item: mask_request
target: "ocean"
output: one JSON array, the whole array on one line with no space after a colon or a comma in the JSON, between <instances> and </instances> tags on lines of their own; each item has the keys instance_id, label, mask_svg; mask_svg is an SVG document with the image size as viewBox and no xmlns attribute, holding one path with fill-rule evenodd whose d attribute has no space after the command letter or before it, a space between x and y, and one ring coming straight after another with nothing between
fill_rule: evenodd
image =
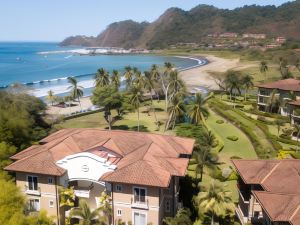
<instances>
[{"instance_id":1,"label":"ocean","mask_svg":"<svg viewBox=\"0 0 300 225\"><path fill-rule=\"evenodd\" d=\"M98 68L103 68L110 72L114 69L123 72L125 66L129 65L135 67L142 71L148 70L153 63L163 67L164 62L171 62L179 69L183 69L201 65L207 62L188 58L164 56L146 55L106 55L86 56L75 55L68 53L42 54L37 53L42 52L66 51L67 50L78 49L78 47L61 47L56 43L28 42L0 42L0 87L4 88L14 83L20 83L26 85L30 90L32 94L38 97L45 97L50 89L57 95L66 95L68 91L67 77L71 76L75 76L79 82L80 86L84 87L84 96L90 95L94 85L93 77Z\"/></svg>"}]
</instances>

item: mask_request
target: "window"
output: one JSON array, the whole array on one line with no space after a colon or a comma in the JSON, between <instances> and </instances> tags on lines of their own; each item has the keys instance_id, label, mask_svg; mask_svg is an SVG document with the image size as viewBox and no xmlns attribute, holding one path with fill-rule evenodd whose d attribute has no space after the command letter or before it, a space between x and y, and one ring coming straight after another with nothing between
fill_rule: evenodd
<instances>
[{"instance_id":1,"label":"window","mask_svg":"<svg viewBox=\"0 0 300 225\"><path fill-rule=\"evenodd\" d=\"M146 189L144 188L134 188L134 203L140 204L144 204L146 201Z\"/></svg>"},{"instance_id":2,"label":"window","mask_svg":"<svg viewBox=\"0 0 300 225\"><path fill-rule=\"evenodd\" d=\"M116 185L116 191L121 192L122 192L122 185Z\"/></svg>"},{"instance_id":3,"label":"window","mask_svg":"<svg viewBox=\"0 0 300 225\"><path fill-rule=\"evenodd\" d=\"M54 178L50 177L48 179L48 184L53 184L53 179Z\"/></svg>"},{"instance_id":4,"label":"window","mask_svg":"<svg viewBox=\"0 0 300 225\"><path fill-rule=\"evenodd\" d=\"M170 212L171 210L170 199L166 199L165 202L165 210L166 212Z\"/></svg>"},{"instance_id":5,"label":"window","mask_svg":"<svg viewBox=\"0 0 300 225\"><path fill-rule=\"evenodd\" d=\"M40 209L40 203L39 199L30 199L29 202L29 210L32 211L39 211Z\"/></svg>"},{"instance_id":6,"label":"window","mask_svg":"<svg viewBox=\"0 0 300 225\"><path fill-rule=\"evenodd\" d=\"M119 209L117 211L117 216L122 216L122 211L123 210Z\"/></svg>"},{"instance_id":7,"label":"window","mask_svg":"<svg viewBox=\"0 0 300 225\"><path fill-rule=\"evenodd\" d=\"M38 178L35 176L29 176L27 177L28 183L28 190L32 190L37 191L38 189Z\"/></svg>"},{"instance_id":8,"label":"window","mask_svg":"<svg viewBox=\"0 0 300 225\"><path fill-rule=\"evenodd\" d=\"M55 201L51 200L49 202L49 207L52 208L54 207L54 202Z\"/></svg>"},{"instance_id":9,"label":"window","mask_svg":"<svg viewBox=\"0 0 300 225\"><path fill-rule=\"evenodd\" d=\"M134 225L147 225L146 218L146 214L145 214L138 212L134 212L134 220L133 218L134 222Z\"/></svg>"}]
</instances>

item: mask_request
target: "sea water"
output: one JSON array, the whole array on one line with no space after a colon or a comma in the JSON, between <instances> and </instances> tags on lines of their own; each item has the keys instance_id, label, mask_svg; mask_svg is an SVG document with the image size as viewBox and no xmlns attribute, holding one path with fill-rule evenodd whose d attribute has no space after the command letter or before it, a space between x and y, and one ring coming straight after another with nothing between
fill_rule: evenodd
<instances>
[{"instance_id":1,"label":"sea water","mask_svg":"<svg viewBox=\"0 0 300 225\"><path fill-rule=\"evenodd\" d=\"M38 54L41 52L68 51L79 47L60 47L57 43L27 42L0 42L0 87L4 88L14 83L18 83L25 84L35 96L40 97L46 96L48 91L52 90L54 94L63 95L67 93L69 85L66 78L70 76L75 76L80 84L84 89L84 95L89 95L94 87L94 77L96 70L102 67L110 72L114 69L119 70L122 74L124 71L124 67L129 65L137 68L142 71L148 70L153 63L163 67L164 62L171 62L179 69L183 69L201 65L205 63L205 60L200 60L182 57L159 56L151 55L98 55L94 56L84 55L76 55L68 53L44 54Z\"/></svg>"}]
</instances>

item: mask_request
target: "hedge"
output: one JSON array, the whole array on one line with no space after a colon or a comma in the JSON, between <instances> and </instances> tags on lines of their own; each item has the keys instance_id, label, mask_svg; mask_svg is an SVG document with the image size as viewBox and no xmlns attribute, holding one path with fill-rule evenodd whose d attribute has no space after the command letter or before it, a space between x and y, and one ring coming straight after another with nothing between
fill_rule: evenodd
<instances>
[{"instance_id":1,"label":"hedge","mask_svg":"<svg viewBox=\"0 0 300 225\"><path fill-rule=\"evenodd\" d=\"M236 136L229 136L225 138L228 138L226 139L233 141L237 141L239 138Z\"/></svg>"}]
</instances>

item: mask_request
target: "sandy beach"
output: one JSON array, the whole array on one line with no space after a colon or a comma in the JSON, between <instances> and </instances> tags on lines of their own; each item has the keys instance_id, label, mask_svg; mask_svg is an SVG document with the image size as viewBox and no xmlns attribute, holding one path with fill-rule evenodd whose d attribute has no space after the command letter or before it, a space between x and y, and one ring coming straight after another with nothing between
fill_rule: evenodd
<instances>
[{"instance_id":1,"label":"sandy beach","mask_svg":"<svg viewBox=\"0 0 300 225\"><path fill-rule=\"evenodd\" d=\"M210 62L206 65L190 69L180 72L180 75L185 82L189 91L195 90L194 88L205 87L211 90L217 90L218 87L210 75L211 72L225 72L230 69L240 69L253 66L254 65L245 65L241 63L239 59L226 59L209 55L203 56ZM48 115L69 115L72 113L81 111L79 104L77 106L62 108L53 106L49 106L47 112ZM91 102L89 97L82 97L81 102L82 110L86 110L93 105Z\"/></svg>"},{"instance_id":2,"label":"sandy beach","mask_svg":"<svg viewBox=\"0 0 300 225\"><path fill-rule=\"evenodd\" d=\"M218 73L222 73L228 71L226 70L235 69L240 69L250 67L254 65L246 65L242 64L238 58L236 59L226 59L210 55L205 55L207 56L201 56L206 58L209 62L207 65L202 66L184 71L180 72L181 77L185 82L189 90L191 91L200 86L205 87L211 90L216 90L219 88L218 87L213 79L210 75L210 73L216 72Z\"/></svg>"}]
</instances>

